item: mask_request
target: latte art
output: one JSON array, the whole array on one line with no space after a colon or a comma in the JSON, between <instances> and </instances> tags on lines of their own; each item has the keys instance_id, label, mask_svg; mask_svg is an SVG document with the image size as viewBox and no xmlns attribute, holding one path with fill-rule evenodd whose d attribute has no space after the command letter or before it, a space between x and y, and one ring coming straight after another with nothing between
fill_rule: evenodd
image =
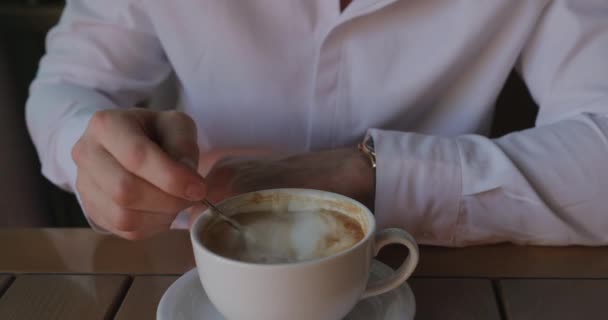
<instances>
[{"instance_id":1,"label":"latte art","mask_svg":"<svg viewBox=\"0 0 608 320\"><path fill-rule=\"evenodd\" d=\"M265 211L241 213L231 216L244 227L244 233L240 234L224 222L219 221L205 231L202 237L204 245L213 252L228 258L246 262L270 264L289 263L311 260L327 257L348 249L355 245L364 237L364 233L359 223L353 218L338 212L327 210L284 212Z\"/></svg>"}]
</instances>

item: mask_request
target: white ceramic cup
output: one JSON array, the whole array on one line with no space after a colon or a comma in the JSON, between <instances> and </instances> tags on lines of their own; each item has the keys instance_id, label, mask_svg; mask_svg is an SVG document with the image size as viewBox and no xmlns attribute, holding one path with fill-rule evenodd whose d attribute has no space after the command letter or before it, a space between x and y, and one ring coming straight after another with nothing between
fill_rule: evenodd
<instances>
[{"instance_id":1,"label":"white ceramic cup","mask_svg":"<svg viewBox=\"0 0 608 320\"><path fill-rule=\"evenodd\" d=\"M398 287L411 275L417 264L419 257L418 247L413 238L402 229L388 229L377 232L374 216L365 206L354 200L334 193L304 189L275 189L245 194L227 200L217 205L227 214L269 210L277 210L277 204L281 205L281 210L296 211L323 209L338 211L356 219L365 231L365 237L351 248L331 256L315 260L284 264L256 264L233 260L218 255L205 248L202 243L201 235L218 217L208 210L198 217L191 229L191 237L197 269L205 292L218 311L228 320L341 320L355 305L359 300L384 293ZM382 247L389 244L401 244L409 249L409 256L392 276L368 284L369 274L372 260Z\"/></svg>"}]
</instances>

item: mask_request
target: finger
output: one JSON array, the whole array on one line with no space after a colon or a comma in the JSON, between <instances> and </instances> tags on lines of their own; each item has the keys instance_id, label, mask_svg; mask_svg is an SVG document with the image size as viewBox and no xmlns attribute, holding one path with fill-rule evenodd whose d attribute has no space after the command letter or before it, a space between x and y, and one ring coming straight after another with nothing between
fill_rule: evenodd
<instances>
[{"instance_id":1,"label":"finger","mask_svg":"<svg viewBox=\"0 0 608 320\"><path fill-rule=\"evenodd\" d=\"M117 235L130 240L142 239L168 230L172 222L175 218L175 215L168 215L128 209L122 208L112 203L95 184L90 178L85 175L81 175L79 179L80 188L85 188L91 192L81 193L81 198L85 211L90 219L102 228Z\"/></svg>"},{"instance_id":2,"label":"finger","mask_svg":"<svg viewBox=\"0 0 608 320\"><path fill-rule=\"evenodd\" d=\"M221 202L225 199L238 194L238 192L234 190L235 186L233 183L236 172L233 168L227 167L213 169L207 176L206 179L209 187L209 191L207 195L207 199L215 203Z\"/></svg>"},{"instance_id":3,"label":"finger","mask_svg":"<svg viewBox=\"0 0 608 320\"><path fill-rule=\"evenodd\" d=\"M199 157L199 151L197 141L197 132L196 125L192 119L184 113L175 111L168 111L160 114L156 119L155 123L157 135L157 140L163 150L168 153L171 158L186 164L196 171Z\"/></svg>"},{"instance_id":4,"label":"finger","mask_svg":"<svg viewBox=\"0 0 608 320\"><path fill-rule=\"evenodd\" d=\"M139 215L142 222L139 227L131 231L127 231L115 230L113 233L125 239L132 240L138 240L145 239L169 231L172 223L176 216L171 217L171 219L165 220L166 216L155 213L131 210L125 212L134 216Z\"/></svg>"},{"instance_id":5,"label":"finger","mask_svg":"<svg viewBox=\"0 0 608 320\"><path fill-rule=\"evenodd\" d=\"M142 125L137 125L138 122L145 121L145 119L135 119L133 114L128 115L101 111L97 113L91 120L101 144L108 150L121 165L131 172L162 190L174 196L193 201L202 200L206 194L206 188L203 178L190 168L174 160L149 138Z\"/></svg>"},{"instance_id":6,"label":"finger","mask_svg":"<svg viewBox=\"0 0 608 320\"><path fill-rule=\"evenodd\" d=\"M87 218L103 229L109 231L110 226L108 220L104 216L104 212L101 208L97 208L97 206L93 206L92 198L97 194L102 192L98 188L92 181L90 177L85 173L79 171L77 175L76 182L76 188L79 194L80 201L82 205L83 210Z\"/></svg>"},{"instance_id":7,"label":"finger","mask_svg":"<svg viewBox=\"0 0 608 320\"><path fill-rule=\"evenodd\" d=\"M110 201L117 205L128 209L173 214L191 206L193 202L176 197L169 194L131 173L121 166L113 156L99 145L89 145L87 151L80 155L79 168L88 175L103 194L105 194Z\"/></svg>"}]
</instances>

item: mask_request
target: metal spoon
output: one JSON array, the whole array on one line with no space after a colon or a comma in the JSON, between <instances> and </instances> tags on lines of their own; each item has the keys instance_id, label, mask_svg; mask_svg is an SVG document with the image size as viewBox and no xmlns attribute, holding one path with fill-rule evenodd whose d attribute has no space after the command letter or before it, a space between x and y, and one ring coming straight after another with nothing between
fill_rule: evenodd
<instances>
[{"instance_id":1,"label":"metal spoon","mask_svg":"<svg viewBox=\"0 0 608 320\"><path fill-rule=\"evenodd\" d=\"M226 222L237 231L241 233L243 233L243 228L241 224L237 221L233 219L228 216L223 212L207 199L203 199L202 202L207 206L213 210L218 216Z\"/></svg>"}]
</instances>

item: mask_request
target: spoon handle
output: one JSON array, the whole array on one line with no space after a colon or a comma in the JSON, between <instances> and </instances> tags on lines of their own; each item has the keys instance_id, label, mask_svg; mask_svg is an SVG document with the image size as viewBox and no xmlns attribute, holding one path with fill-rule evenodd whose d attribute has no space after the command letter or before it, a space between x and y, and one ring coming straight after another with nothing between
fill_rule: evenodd
<instances>
[{"instance_id":1,"label":"spoon handle","mask_svg":"<svg viewBox=\"0 0 608 320\"><path fill-rule=\"evenodd\" d=\"M235 229L240 232L242 231L242 227L239 222L231 218L224 213L212 203L207 199L203 199L202 202L207 206L213 210L217 215L225 221L231 226Z\"/></svg>"}]
</instances>

